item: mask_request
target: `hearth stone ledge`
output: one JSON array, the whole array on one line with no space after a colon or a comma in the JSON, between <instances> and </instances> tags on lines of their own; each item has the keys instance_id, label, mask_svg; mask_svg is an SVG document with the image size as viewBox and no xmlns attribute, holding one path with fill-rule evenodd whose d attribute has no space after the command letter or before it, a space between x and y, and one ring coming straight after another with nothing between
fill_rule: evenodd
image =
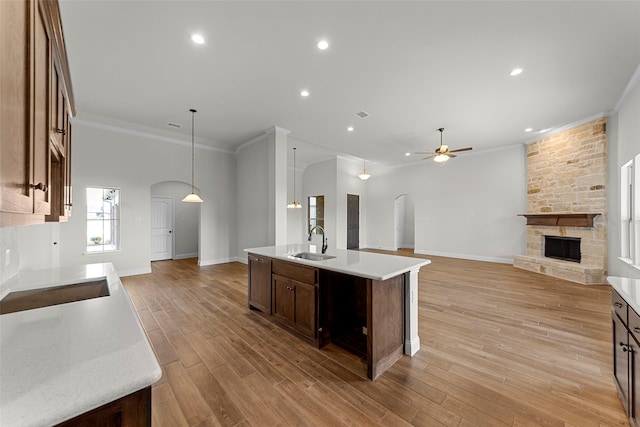
<instances>
[{"instance_id":1,"label":"hearth stone ledge","mask_svg":"<svg viewBox=\"0 0 640 427\"><path fill-rule=\"evenodd\" d=\"M592 266L548 258L523 255L516 255L514 258L514 267L534 272L585 285L600 285L607 284L606 278L607 274L605 270L596 266Z\"/></svg>"}]
</instances>

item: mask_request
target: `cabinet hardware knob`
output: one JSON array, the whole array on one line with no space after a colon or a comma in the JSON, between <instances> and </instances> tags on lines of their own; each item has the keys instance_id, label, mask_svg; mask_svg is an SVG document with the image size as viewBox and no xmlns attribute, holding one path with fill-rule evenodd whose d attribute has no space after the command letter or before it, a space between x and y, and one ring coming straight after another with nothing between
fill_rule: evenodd
<instances>
[{"instance_id":1,"label":"cabinet hardware knob","mask_svg":"<svg viewBox=\"0 0 640 427\"><path fill-rule=\"evenodd\" d=\"M636 332L640 332L640 327L634 327L634 331Z\"/></svg>"},{"instance_id":2,"label":"cabinet hardware knob","mask_svg":"<svg viewBox=\"0 0 640 427\"><path fill-rule=\"evenodd\" d=\"M48 188L47 187L44 183L40 183L36 184L31 184L31 187L36 190L40 190L44 192L47 192Z\"/></svg>"},{"instance_id":3,"label":"cabinet hardware knob","mask_svg":"<svg viewBox=\"0 0 640 427\"><path fill-rule=\"evenodd\" d=\"M64 135L66 135L66 131L63 129L57 128L55 129L56 133L58 133Z\"/></svg>"},{"instance_id":4,"label":"cabinet hardware knob","mask_svg":"<svg viewBox=\"0 0 640 427\"><path fill-rule=\"evenodd\" d=\"M622 308L623 304L622 306L622 303L618 302L615 302L614 305L619 308Z\"/></svg>"}]
</instances>

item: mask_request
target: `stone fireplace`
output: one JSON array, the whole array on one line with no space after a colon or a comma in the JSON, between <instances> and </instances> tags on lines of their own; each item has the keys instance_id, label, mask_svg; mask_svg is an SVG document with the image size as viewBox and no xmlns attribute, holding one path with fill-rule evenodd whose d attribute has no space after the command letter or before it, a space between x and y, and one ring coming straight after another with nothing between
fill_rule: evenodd
<instances>
[{"instance_id":1,"label":"stone fireplace","mask_svg":"<svg viewBox=\"0 0 640 427\"><path fill-rule=\"evenodd\" d=\"M606 118L600 118L531 143L527 148L528 185L527 213L522 215L527 218L527 244L526 255L514 256L514 266L520 268L583 284L606 284L607 266L607 149ZM549 238L556 246L550 257L548 252Z\"/></svg>"}]
</instances>

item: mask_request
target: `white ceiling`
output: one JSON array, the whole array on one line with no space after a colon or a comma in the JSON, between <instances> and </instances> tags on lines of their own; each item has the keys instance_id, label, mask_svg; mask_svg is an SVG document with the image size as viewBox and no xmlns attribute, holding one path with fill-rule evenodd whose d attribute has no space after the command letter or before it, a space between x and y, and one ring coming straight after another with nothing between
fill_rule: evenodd
<instances>
[{"instance_id":1,"label":"white ceiling","mask_svg":"<svg viewBox=\"0 0 640 427\"><path fill-rule=\"evenodd\" d=\"M613 109L640 64L640 1L500 1L496 2L474 1L283 1L170 1L60 0L77 111L167 130L167 122L181 123L184 139L190 140L190 108L196 108L196 134L217 147L231 151L275 125L291 130L290 137L309 144L298 150L298 160L308 163L333 151L388 165L419 160L420 156L405 157L405 152L433 150L440 144L437 128L445 127L444 142L453 149L471 145L477 151L534 140L536 134L523 132L527 126L537 130L562 126ZM200 31L206 39L206 45L194 45L188 35ZM316 42L325 37L331 44L326 51L317 50ZM525 69L519 77L508 76L515 66ZM363 120L354 115L362 109L371 115ZM304 87L312 93L307 99L298 95ZM349 125L356 127L353 133L345 131Z\"/></svg>"}]
</instances>

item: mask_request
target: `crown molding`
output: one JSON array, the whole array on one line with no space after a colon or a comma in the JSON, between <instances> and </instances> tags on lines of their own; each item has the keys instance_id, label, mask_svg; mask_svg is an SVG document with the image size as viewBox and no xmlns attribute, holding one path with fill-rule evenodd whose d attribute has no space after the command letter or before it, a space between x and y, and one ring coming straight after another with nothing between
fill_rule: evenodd
<instances>
[{"instance_id":1,"label":"crown molding","mask_svg":"<svg viewBox=\"0 0 640 427\"><path fill-rule=\"evenodd\" d=\"M553 135L567 130L572 128L589 122L601 118L610 116L610 112L601 112L587 117L574 122L570 123L564 125L539 134L535 137L525 141L524 144L528 145L539 140Z\"/></svg>"},{"instance_id":2,"label":"crown molding","mask_svg":"<svg viewBox=\"0 0 640 427\"><path fill-rule=\"evenodd\" d=\"M73 124L79 124L96 129L106 130L127 135L156 140L177 145L186 146L191 146L191 142L172 137L155 134L150 131L137 130L123 127L113 124L108 124L100 121L102 120L111 120L103 116L86 115L91 117L84 118L85 114L72 119ZM233 155L233 151L222 149L201 143L195 142L194 146L203 150L215 151ZM206 141L211 142L203 138L196 137L195 140ZM122 122L124 125L128 122ZM148 128L151 130L154 128ZM135 124L130 124L134 126Z\"/></svg>"},{"instance_id":3,"label":"crown molding","mask_svg":"<svg viewBox=\"0 0 640 427\"><path fill-rule=\"evenodd\" d=\"M639 64L619 99L615 105L612 111L617 113L622 106L633 91L640 80L640 64Z\"/></svg>"}]
</instances>

